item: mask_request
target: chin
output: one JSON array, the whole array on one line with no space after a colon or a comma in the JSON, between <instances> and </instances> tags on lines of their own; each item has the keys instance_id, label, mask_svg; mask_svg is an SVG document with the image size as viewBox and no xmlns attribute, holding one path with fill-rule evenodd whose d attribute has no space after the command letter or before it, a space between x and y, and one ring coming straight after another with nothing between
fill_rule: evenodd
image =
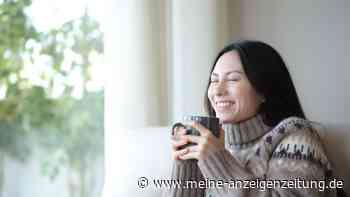
<instances>
[{"instance_id":1,"label":"chin","mask_svg":"<svg viewBox=\"0 0 350 197\"><path fill-rule=\"evenodd\" d=\"M236 122L234 118L232 117L218 116L218 118L219 118L221 123L223 124L228 123L235 123Z\"/></svg>"}]
</instances>

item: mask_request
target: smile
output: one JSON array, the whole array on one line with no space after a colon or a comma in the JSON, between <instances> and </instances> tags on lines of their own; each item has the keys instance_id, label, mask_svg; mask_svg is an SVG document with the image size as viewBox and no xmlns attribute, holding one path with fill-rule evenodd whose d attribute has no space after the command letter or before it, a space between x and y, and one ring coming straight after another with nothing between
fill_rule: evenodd
<instances>
[{"instance_id":1,"label":"smile","mask_svg":"<svg viewBox=\"0 0 350 197\"><path fill-rule=\"evenodd\" d=\"M219 101L221 102L216 102L215 104L216 106L221 108L222 107L229 107L235 104L233 103L235 102L229 101Z\"/></svg>"}]
</instances>

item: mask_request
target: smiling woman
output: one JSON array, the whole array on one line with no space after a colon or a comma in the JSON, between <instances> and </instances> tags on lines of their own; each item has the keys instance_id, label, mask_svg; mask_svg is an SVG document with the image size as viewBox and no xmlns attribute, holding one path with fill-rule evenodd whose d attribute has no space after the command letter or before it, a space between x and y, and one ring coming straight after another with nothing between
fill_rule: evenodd
<instances>
[{"instance_id":1,"label":"smiling woman","mask_svg":"<svg viewBox=\"0 0 350 197\"><path fill-rule=\"evenodd\" d=\"M251 85L249 81L244 72L242 64L240 60L239 55L236 51L232 51L224 54L221 57L217 62L212 72L208 89L208 98L210 101L210 103L217 115L223 123L230 122L238 122L248 118L256 114L260 105L264 100L263 96L259 95Z\"/></svg>"},{"instance_id":2,"label":"smiling woman","mask_svg":"<svg viewBox=\"0 0 350 197\"><path fill-rule=\"evenodd\" d=\"M211 75L207 85L207 92L204 98L205 107L209 115L215 116L219 111L214 110L213 99L213 75L217 76L216 72L223 72L233 70L239 71L231 74L227 79L231 80L231 88L227 88L238 102L248 106L238 106L235 110L249 110L245 116L250 116L258 112L258 108L265 117L265 121L271 126L276 124L283 119L292 116L297 116L301 118L305 118L304 114L299 101L290 75L286 67L284 62L278 52L270 46L261 42L242 41L228 46L221 51L216 58L215 63L211 69ZM235 111L235 118L237 122L247 118L241 113Z\"/></svg>"},{"instance_id":3,"label":"smiling woman","mask_svg":"<svg viewBox=\"0 0 350 197\"><path fill-rule=\"evenodd\" d=\"M231 184L224 184L219 187L189 187L187 186L172 188L164 192L164 196L225 196L323 196L336 196L336 190L326 185L333 175L331 165L325 153L322 141L313 122L306 119L299 101L291 78L283 60L276 50L267 44L259 41L241 41L232 44L223 49L218 55L210 72L205 99L206 107L209 115L218 117L222 124L221 136L217 139L208 129L197 123L190 124L199 131L200 136L189 135L183 130L179 129L172 140L174 162L173 166L172 179L181 180L184 185L189 180L201 181L208 180L229 183L233 180L237 181L260 180L264 182L273 181L290 181L303 180L293 187L285 188L274 185L268 189L256 186L245 188L239 187L234 188ZM315 187L309 187L309 183L318 180L328 180ZM189 143L194 143L194 145L182 147Z\"/></svg>"}]
</instances>

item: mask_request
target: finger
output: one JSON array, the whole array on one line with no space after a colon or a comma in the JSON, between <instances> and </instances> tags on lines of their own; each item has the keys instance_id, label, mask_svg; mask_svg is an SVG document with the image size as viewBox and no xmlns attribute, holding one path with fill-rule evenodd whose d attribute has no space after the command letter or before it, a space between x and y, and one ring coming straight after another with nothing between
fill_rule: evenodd
<instances>
[{"instance_id":1,"label":"finger","mask_svg":"<svg viewBox=\"0 0 350 197\"><path fill-rule=\"evenodd\" d=\"M202 136L206 136L211 134L211 131L209 130L205 127L199 123L194 121L193 121L189 123L189 125L199 131L200 135Z\"/></svg>"},{"instance_id":2,"label":"finger","mask_svg":"<svg viewBox=\"0 0 350 197\"><path fill-rule=\"evenodd\" d=\"M191 145L187 147L189 153L190 152L198 152L199 150L199 146L197 145Z\"/></svg>"},{"instance_id":3,"label":"finger","mask_svg":"<svg viewBox=\"0 0 350 197\"><path fill-rule=\"evenodd\" d=\"M202 138L201 136L189 135L182 135L184 136L180 136L181 141L182 140L187 140L185 141L195 143L197 144L201 142L202 141L201 137Z\"/></svg>"},{"instance_id":4,"label":"finger","mask_svg":"<svg viewBox=\"0 0 350 197\"><path fill-rule=\"evenodd\" d=\"M182 146L187 144L189 142L186 140L171 140L172 146L172 147L174 150L178 150L178 148Z\"/></svg>"},{"instance_id":5,"label":"finger","mask_svg":"<svg viewBox=\"0 0 350 197\"><path fill-rule=\"evenodd\" d=\"M177 157L182 160L193 159L198 159L198 154L199 156L198 152L194 151L196 152L189 152L185 154L183 154L179 156Z\"/></svg>"},{"instance_id":6,"label":"finger","mask_svg":"<svg viewBox=\"0 0 350 197\"><path fill-rule=\"evenodd\" d=\"M173 158L175 159L179 159L181 155L183 155L187 153L188 153L189 149L185 148L177 151L173 151Z\"/></svg>"},{"instance_id":7,"label":"finger","mask_svg":"<svg viewBox=\"0 0 350 197\"><path fill-rule=\"evenodd\" d=\"M198 149L199 151L199 146L197 145L191 145L185 148L188 150L186 153L185 153L178 156L179 158L179 159L183 160L190 159L198 159L199 152Z\"/></svg>"}]
</instances>

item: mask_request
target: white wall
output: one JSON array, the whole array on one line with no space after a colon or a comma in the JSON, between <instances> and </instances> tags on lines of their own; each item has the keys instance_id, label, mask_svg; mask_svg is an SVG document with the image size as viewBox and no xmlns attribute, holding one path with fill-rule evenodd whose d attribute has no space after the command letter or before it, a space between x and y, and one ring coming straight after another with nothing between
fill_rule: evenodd
<instances>
[{"instance_id":1,"label":"white wall","mask_svg":"<svg viewBox=\"0 0 350 197\"><path fill-rule=\"evenodd\" d=\"M170 115L169 120L180 120L185 114L204 114L203 101L206 83L209 75L209 70L217 52L221 48L229 41L231 32L231 26L228 17L228 6L229 4L227 0L215 1L217 0L177 0L172 2L170 6L171 14L169 23L166 25L170 26L171 31L168 35L170 41L169 46L170 52L169 56L171 59L169 65L168 79L170 83L168 90L170 101Z\"/></svg>"},{"instance_id":2,"label":"white wall","mask_svg":"<svg viewBox=\"0 0 350 197\"><path fill-rule=\"evenodd\" d=\"M281 53L287 63L306 114L309 119L319 121L326 125L328 129L325 138L326 146L329 151L329 156L333 161L338 174L344 178L347 191L350 194L350 170L349 166L350 160L350 119L349 113L350 109L350 93L349 89L350 79L349 51L350 41L349 37L350 33L350 26L349 24L350 14L348 10L350 7L350 1L342 0L333 1L329 0L291 1L269 0L262 1L256 0L240 0L241 20L241 37L261 40L271 44Z\"/></svg>"}]
</instances>

